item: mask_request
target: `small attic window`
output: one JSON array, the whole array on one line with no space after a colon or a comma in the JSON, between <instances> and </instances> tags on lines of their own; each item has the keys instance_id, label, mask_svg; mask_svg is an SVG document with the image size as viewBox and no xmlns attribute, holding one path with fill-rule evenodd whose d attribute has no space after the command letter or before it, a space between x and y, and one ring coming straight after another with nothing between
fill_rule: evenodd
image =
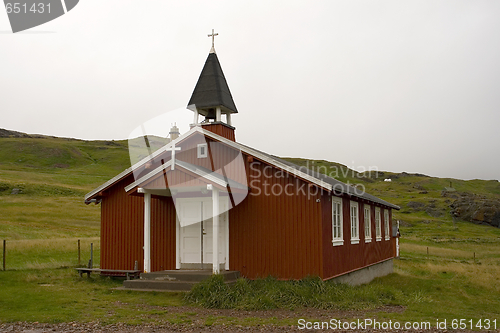
<instances>
[{"instance_id":1,"label":"small attic window","mask_svg":"<svg viewBox=\"0 0 500 333\"><path fill-rule=\"evenodd\" d=\"M197 147L197 157L200 158L206 158L207 156L207 145L206 143L204 144L198 144Z\"/></svg>"}]
</instances>

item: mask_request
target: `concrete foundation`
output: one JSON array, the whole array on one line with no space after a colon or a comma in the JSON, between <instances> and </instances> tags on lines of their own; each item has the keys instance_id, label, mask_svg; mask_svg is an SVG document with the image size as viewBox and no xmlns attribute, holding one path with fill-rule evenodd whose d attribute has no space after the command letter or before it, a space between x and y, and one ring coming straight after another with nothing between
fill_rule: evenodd
<instances>
[{"instance_id":1,"label":"concrete foundation","mask_svg":"<svg viewBox=\"0 0 500 333\"><path fill-rule=\"evenodd\" d=\"M393 273L393 259L389 259L389 260L366 267L346 274L332 279L332 281L339 283L345 283L354 286L364 284L371 282L375 278L384 276Z\"/></svg>"}]
</instances>

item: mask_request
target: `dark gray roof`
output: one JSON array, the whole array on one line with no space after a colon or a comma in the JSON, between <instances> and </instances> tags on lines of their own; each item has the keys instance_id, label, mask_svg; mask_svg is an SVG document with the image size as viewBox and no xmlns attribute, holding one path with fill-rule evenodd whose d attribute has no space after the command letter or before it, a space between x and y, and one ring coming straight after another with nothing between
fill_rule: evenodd
<instances>
[{"instance_id":1,"label":"dark gray roof","mask_svg":"<svg viewBox=\"0 0 500 333\"><path fill-rule=\"evenodd\" d=\"M197 109L205 109L220 106L227 112L232 113L236 113L238 112L234 102L220 64L215 53L210 53L206 61L197 83L187 106L196 105Z\"/></svg>"},{"instance_id":2,"label":"dark gray roof","mask_svg":"<svg viewBox=\"0 0 500 333\"><path fill-rule=\"evenodd\" d=\"M340 181L328 176L321 173L316 172L307 168L303 166L299 166L295 164L277 157L247 146L246 147L256 151L276 161L284 164L308 175L332 185L334 192L346 194L363 199L386 206L399 210L401 208L398 206L390 203L367 193L363 190L357 188L346 184Z\"/></svg>"}]
</instances>

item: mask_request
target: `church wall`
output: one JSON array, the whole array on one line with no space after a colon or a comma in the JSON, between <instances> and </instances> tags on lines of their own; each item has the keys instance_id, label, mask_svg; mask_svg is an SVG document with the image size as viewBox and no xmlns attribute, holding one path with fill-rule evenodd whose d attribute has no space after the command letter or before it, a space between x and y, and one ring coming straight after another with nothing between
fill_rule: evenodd
<instances>
[{"instance_id":1,"label":"church wall","mask_svg":"<svg viewBox=\"0 0 500 333\"><path fill-rule=\"evenodd\" d=\"M235 133L234 128L229 127L222 123L218 123L216 124L210 123L212 124L202 124L202 128L206 130L210 131L218 135L228 139L232 141L235 141Z\"/></svg>"},{"instance_id":2,"label":"church wall","mask_svg":"<svg viewBox=\"0 0 500 333\"><path fill-rule=\"evenodd\" d=\"M230 252L229 259L230 269L240 271L242 276L253 279L270 275L282 279L300 279L309 275L320 276L322 271L321 204L317 200L322 196L314 190L309 191L308 183L292 176L267 177L270 173L274 174L277 170L262 162L258 163L253 162L252 167L247 163L251 191L245 200L229 212L229 242ZM279 193L279 189L286 189L289 194Z\"/></svg>"},{"instance_id":3,"label":"church wall","mask_svg":"<svg viewBox=\"0 0 500 333\"><path fill-rule=\"evenodd\" d=\"M225 167L226 176L233 180L242 183L246 183L247 176L244 168L238 168L239 164L229 166L226 166L234 160L236 164L244 161L237 159L239 151L224 144L211 139L207 138L200 134L196 134L191 137L183 141L179 145L182 149L175 154L177 159L194 165L198 165L222 174L222 168ZM202 143L208 143L208 157L204 158L197 158L197 145Z\"/></svg>"},{"instance_id":4,"label":"church wall","mask_svg":"<svg viewBox=\"0 0 500 333\"><path fill-rule=\"evenodd\" d=\"M207 143L205 138L203 135L196 133L179 143L181 150L176 152L176 157L177 159L191 164L198 165L205 168L212 170L211 161L209 157L203 158L197 158L197 144Z\"/></svg>"},{"instance_id":5,"label":"church wall","mask_svg":"<svg viewBox=\"0 0 500 333\"><path fill-rule=\"evenodd\" d=\"M245 200L229 211L229 223L230 269L240 271L243 276L250 278L273 276L283 279L300 279L312 274L327 279L395 257L395 238L385 241L384 214L381 210L382 241L375 241L375 223L372 221L372 243L364 244L364 224L363 203L359 203L360 244L350 244L349 198L343 198L343 216L344 246L332 246L331 213L331 194L321 190L305 181L272 167L265 162L245 155L243 161L244 169L233 173L229 176L249 185L251 191ZM133 269L135 260L143 268L144 202L143 196L130 196L123 188L133 182L133 176L129 176L111 187L103 198L101 220L101 268L118 269ZM152 271L175 269L175 236L175 210L171 197L152 197L151 245ZM195 146L205 140L201 135L181 142L182 151L176 154L178 159L212 169L212 162L216 170L235 158L238 152L224 145L215 145L211 151L215 159L197 159ZM371 220L375 221L375 206L371 205Z\"/></svg>"},{"instance_id":6,"label":"church wall","mask_svg":"<svg viewBox=\"0 0 500 333\"><path fill-rule=\"evenodd\" d=\"M195 187L206 186L207 183L201 180L199 176L187 174L187 172L178 170L181 167L177 167L176 169L172 171L168 169L166 170L168 173L166 177L161 173L144 183L145 184L140 186L146 189L165 189L168 187L173 187L177 186L186 187Z\"/></svg>"},{"instance_id":7,"label":"church wall","mask_svg":"<svg viewBox=\"0 0 500 333\"><path fill-rule=\"evenodd\" d=\"M131 196L125 193L124 187L134 181L133 177L129 176L116 184L108 190L101 203L101 269L133 269L135 261L138 261L139 269L143 268L144 256L143 252L144 238L144 198L140 196ZM158 197L152 197L152 204L151 227L152 242L151 246L152 270L169 269L175 269L175 213L174 206L170 198Z\"/></svg>"},{"instance_id":8,"label":"church wall","mask_svg":"<svg viewBox=\"0 0 500 333\"><path fill-rule=\"evenodd\" d=\"M330 195L326 195L322 197L323 217L323 257L324 263L323 278L328 279L349 272L381 262L394 257L395 245L395 239L385 240L384 221L384 215L381 208L381 221L382 237L381 241L376 241L375 218L375 207L372 203L370 208L371 222L371 231L372 239L370 243L365 243L364 228L365 219L364 214L363 202L358 202L359 230L359 237L360 239L358 244L351 244L350 207L350 200L357 201L352 198L342 197L343 224L343 233L344 245L333 246L332 241L332 204ZM392 221L390 219L390 225L389 232L391 229Z\"/></svg>"},{"instance_id":9,"label":"church wall","mask_svg":"<svg viewBox=\"0 0 500 333\"><path fill-rule=\"evenodd\" d=\"M171 269L176 269L175 259L176 261L176 216L175 207L171 197L157 197L153 196L152 200L151 223L151 271L157 271Z\"/></svg>"}]
</instances>

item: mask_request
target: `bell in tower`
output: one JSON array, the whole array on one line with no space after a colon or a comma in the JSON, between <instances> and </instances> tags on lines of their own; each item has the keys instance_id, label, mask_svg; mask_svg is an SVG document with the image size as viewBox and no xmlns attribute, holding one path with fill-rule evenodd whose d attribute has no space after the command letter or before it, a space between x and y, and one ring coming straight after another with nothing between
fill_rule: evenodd
<instances>
[{"instance_id":1,"label":"bell in tower","mask_svg":"<svg viewBox=\"0 0 500 333\"><path fill-rule=\"evenodd\" d=\"M206 116L205 117L205 121L209 122L211 120L216 120L216 109L212 108L211 108L207 110L209 111L208 112Z\"/></svg>"}]
</instances>

